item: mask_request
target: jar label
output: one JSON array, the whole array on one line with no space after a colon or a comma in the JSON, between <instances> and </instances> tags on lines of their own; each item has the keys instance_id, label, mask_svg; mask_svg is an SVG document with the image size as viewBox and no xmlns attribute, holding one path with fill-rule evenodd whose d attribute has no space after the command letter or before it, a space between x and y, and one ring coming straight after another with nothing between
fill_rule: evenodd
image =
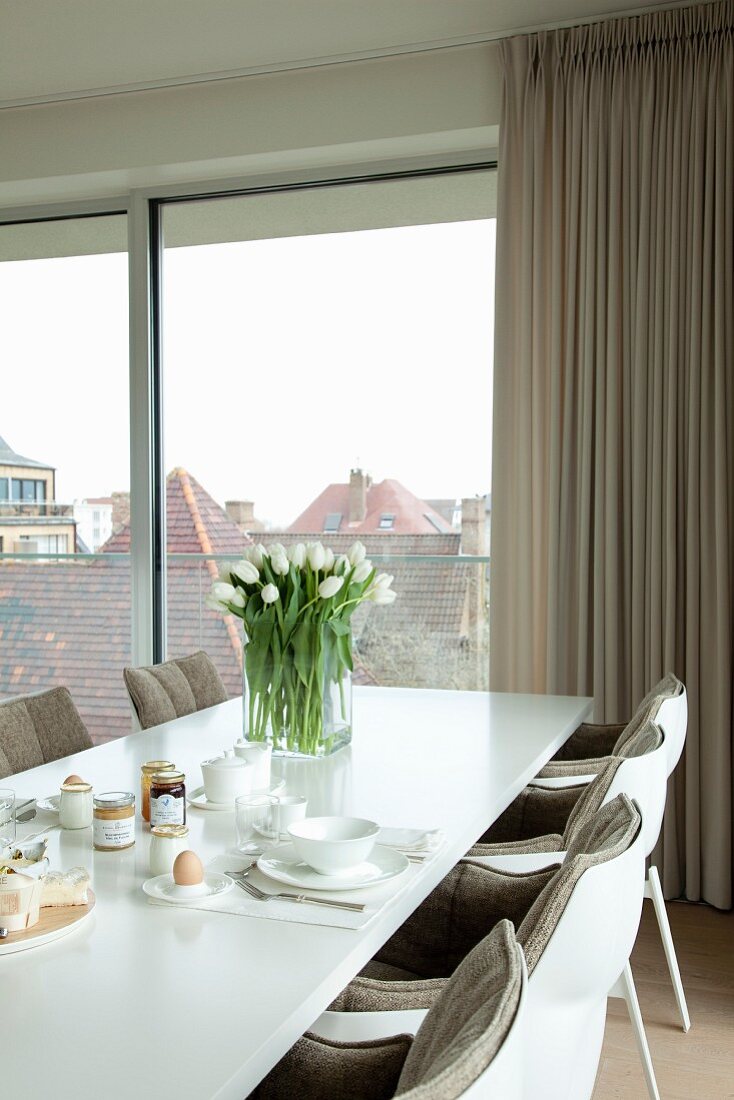
<instances>
[{"instance_id":1,"label":"jar label","mask_svg":"<svg viewBox=\"0 0 734 1100\"><path fill-rule=\"evenodd\" d=\"M95 847L112 848L126 847L134 842L135 828L135 816L107 820L94 817L93 840Z\"/></svg>"},{"instance_id":2,"label":"jar label","mask_svg":"<svg viewBox=\"0 0 734 1100\"><path fill-rule=\"evenodd\" d=\"M162 794L155 798L151 797L150 802L150 820L151 828L158 825L171 824L185 824L185 797Z\"/></svg>"}]
</instances>

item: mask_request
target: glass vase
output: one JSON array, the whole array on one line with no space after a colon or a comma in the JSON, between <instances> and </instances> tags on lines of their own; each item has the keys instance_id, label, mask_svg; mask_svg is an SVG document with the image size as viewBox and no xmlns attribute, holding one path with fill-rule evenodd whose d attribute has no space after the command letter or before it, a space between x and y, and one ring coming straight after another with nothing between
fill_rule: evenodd
<instances>
[{"instance_id":1,"label":"glass vase","mask_svg":"<svg viewBox=\"0 0 734 1100\"><path fill-rule=\"evenodd\" d=\"M243 649L243 735L246 740L271 743L274 755L313 758L328 756L350 743L352 734L352 660L351 631L341 623L308 624L303 623L285 639L276 623L270 638L246 639Z\"/></svg>"}]
</instances>

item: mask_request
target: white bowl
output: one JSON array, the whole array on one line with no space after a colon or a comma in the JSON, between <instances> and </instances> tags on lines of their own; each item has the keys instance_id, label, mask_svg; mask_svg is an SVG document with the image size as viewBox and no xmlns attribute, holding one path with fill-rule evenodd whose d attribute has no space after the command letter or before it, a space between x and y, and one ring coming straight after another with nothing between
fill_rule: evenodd
<instances>
[{"instance_id":1,"label":"white bowl","mask_svg":"<svg viewBox=\"0 0 734 1100\"><path fill-rule=\"evenodd\" d=\"M201 765L205 795L209 802L221 804L229 803L233 804L236 798L250 793L253 786L254 767L244 759L235 756L232 750L225 750L224 754L204 761Z\"/></svg>"},{"instance_id":2,"label":"white bowl","mask_svg":"<svg viewBox=\"0 0 734 1100\"><path fill-rule=\"evenodd\" d=\"M380 827L372 821L351 817L328 816L309 818L290 824L287 829L299 858L320 874L331 875L354 868L368 858L374 846Z\"/></svg>"}]
</instances>

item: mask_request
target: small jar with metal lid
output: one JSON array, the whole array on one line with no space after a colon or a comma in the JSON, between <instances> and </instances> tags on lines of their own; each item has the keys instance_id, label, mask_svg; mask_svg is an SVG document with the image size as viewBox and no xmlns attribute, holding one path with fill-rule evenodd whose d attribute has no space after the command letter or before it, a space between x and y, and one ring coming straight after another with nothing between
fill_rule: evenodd
<instances>
[{"instance_id":1,"label":"small jar with metal lid","mask_svg":"<svg viewBox=\"0 0 734 1100\"><path fill-rule=\"evenodd\" d=\"M164 760L154 760L141 765L141 806L140 804L141 815L144 821L150 822L150 791L152 776L158 772L175 771L175 763Z\"/></svg>"},{"instance_id":2,"label":"small jar with metal lid","mask_svg":"<svg viewBox=\"0 0 734 1100\"><path fill-rule=\"evenodd\" d=\"M65 781L60 788L59 811L59 824L62 829L67 830L85 829L91 826L93 822L93 806L92 785L83 781L77 782L71 782Z\"/></svg>"},{"instance_id":3,"label":"small jar with metal lid","mask_svg":"<svg viewBox=\"0 0 734 1100\"><path fill-rule=\"evenodd\" d=\"M172 872L174 861L179 853L188 849L189 845L188 839L189 831L187 825L158 825L151 828L151 841L149 855L150 873L156 876Z\"/></svg>"},{"instance_id":4,"label":"small jar with metal lid","mask_svg":"<svg viewBox=\"0 0 734 1100\"><path fill-rule=\"evenodd\" d=\"M150 796L150 820L151 828L160 825L169 824L182 825L186 824L186 798L185 777L184 773L176 771L162 771L154 774L151 779Z\"/></svg>"},{"instance_id":5,"label":"small jar with metal lid","mask_svg":"<svg viewBox=\"0 0 734 1100\"><path fill-rule=\"evenodd\" d=\"M133 792L105 792L94 796L93 842L96 851L116 851L131 847L135 842L135 797Z\"/></svg>"}]
</instances>

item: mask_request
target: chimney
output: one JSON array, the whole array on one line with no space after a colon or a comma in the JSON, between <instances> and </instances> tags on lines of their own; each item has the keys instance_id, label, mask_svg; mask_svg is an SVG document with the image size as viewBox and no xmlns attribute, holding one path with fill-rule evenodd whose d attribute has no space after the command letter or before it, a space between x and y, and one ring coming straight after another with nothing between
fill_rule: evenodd
<instances>
[{"instance_id":1,"label":"chimney","mask_svg":"<svg viewBox=\"0 0 734 1100\"><path fill-rule=\"evenodd\" d=\"M359 468L350 470L349 491L349 512L348 523L353 524L362 523L366 517L367 511L367 492L371 485L371 478Z\"/></svg>"},{"instance_id":2,"label":"chimney","mask_svg":"<svg viewBox=\"0 0 734 1100\"><path fill-rule=\"evenodd\" d=\"M486 513L486 498L482 497L464 498L461 503L461 552L466 555L481 556L487 556Z\"/></svg>"},{"instance_id":3,"label":"chimney","mask_svg":"<svg viewBox=\"0 0 734 1100\"><path fill-rule=\"evenodd\" d=\"M254 515L254 503L251 501L225 501L225 510L228 516L238 527L243 533L247 533L255 531L262 531L264 528L262 522L256 519Z\"/></svg>"}]
</instances>

